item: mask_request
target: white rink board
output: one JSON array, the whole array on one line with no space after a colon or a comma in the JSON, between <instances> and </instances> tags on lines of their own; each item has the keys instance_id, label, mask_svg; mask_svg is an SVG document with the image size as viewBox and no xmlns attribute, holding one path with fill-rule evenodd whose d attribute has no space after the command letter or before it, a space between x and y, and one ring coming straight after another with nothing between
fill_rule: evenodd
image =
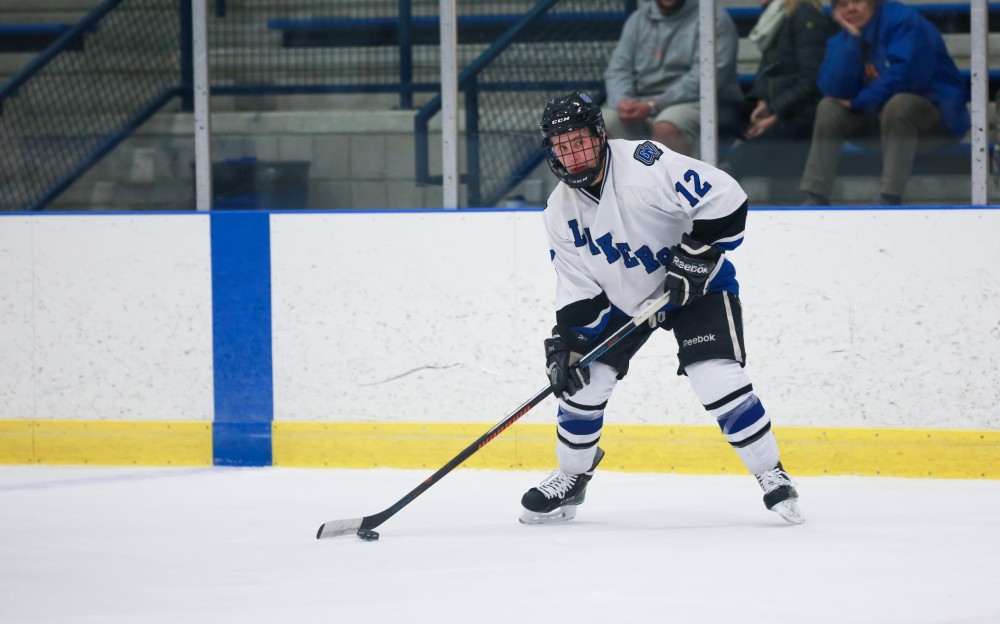
<instances>
[{"instance_id":1,"label":"white rink board","mask_svg":"<svg viewBox=\"0 0 1000 624\"><path fill-rule=\"evenodd\" d=\"M272 217L272 272L275 421L497 422L545 384L541 343L555 320L551 302L554 284L539 212L439 213L277 214ZM1000 253L992 241L1000 226L1000 210L751 211L745 245L730 254L742 286L751 379L775 422L783 426L970 428L1000 428L1000 383ZM647 343L608 408L608 423L709 424L684 379L676 376L675 343L665 332ZM550 399L525 417L525 421L552 422L554 402Z\"/></svg>"},{"instance_id":2,"label":"white rink board","mask_svg":"<svg viewBox=\"0 0 1000 624\"><path fill-rule=\"evenodd\" d=\"M25 418L34 416L34 393L33 304L32 297L33 289L32 268L33 242L31 231L32 218L8 216L0 219L0 397L0 418Z\"/></svg>"},{"instance_id":3,"label":"white rink board","mask_svg":"<svg viewBox=\"0 0 1000 624\"><path fill-rule=\"evenodd\" d=\"M1000 428L1000 252L994 239L1000 228L1000 210L877 211L752 213L745 249L734 252L747 322L747 345L755 387L778 422L787 425L993 429Z\"/></svg>"},{"instance_id":4,"label":"white rink board","mask_svg":"<svg viewBox=\"0 0 1000 624\"><path fill-rule=\"evenodd\" d=\"M0 327L0 419L15 418L89 420L147 420L212 421L213 415L211 275L208 218L185 215L87 216L46 216L0 218L0 309L5 317Z\"/></svg>"},{"instance_id":5,"label":"white rink board","mask_svg":"<svg viewBox=\"0 0 1000 624\"><path fill-rule=\"evenodd\" d=\"M539 212L277 213L272 216L272 278L275 421L496 422L544 386L541 342L553 324L553 278ZM731 254L743 288L751 378L778 425L992 429L1000 428L1000 383L1000 254L991 239L1000 228L999 210L751 211L746 244ZM213 417L211 270L208 215L9 215L0 222L0 419L157 420L210 421ZM646 345L608 408L608 423L709 424L683 378L677 378L673 339L663 332ZM550 398L524 420L551 423L554 406Z\"/></svg>"},{"instance_id":6,"label":"white rink board","mask_svg":"<svg viewBox=\"0 0 1000 624\"><path fill-rule=\"evenodd\" d=\"M272 215L272 284L275 420L340 420L489 422L546 384L538 354L553 321L548 248L540 228L541 212L489 212L464 214L440 213L293 215Z\"/></svg>"}]
</instances>

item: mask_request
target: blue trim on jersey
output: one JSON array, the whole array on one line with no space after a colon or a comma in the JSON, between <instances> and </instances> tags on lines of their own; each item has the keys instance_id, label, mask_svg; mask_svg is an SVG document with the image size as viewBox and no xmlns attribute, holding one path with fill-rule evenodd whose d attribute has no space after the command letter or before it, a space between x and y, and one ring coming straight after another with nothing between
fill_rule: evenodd
<instances>
[{"instance_id":1,"label":"blue trim on jersey","mask_svg":"<svg viewBox=\"0 0 1000 624\"><path fill-rule=\"evenodd\" d=\"M609 306L601 315L596 325L581 327L571 327L578 331L592 341L605 331L609 325L612 319L619 318L631 319L631 316L627 314L619 308L613 304L609 304Z\"/></svg>"},{"instance_id":2,"label":"blue trim on jersey","mask_svg":"<svg viewBox=\"0 0 1000 624\"><path fill-rule=\"evenodd\" d=\"M723 263L715 277L710 281L708 291L711 292L726 291L738 296L739 294L739 284L736 278L736 273L734 265L727 259L723 258Z\"/></svg>"},{"instance_id":3,"label":"blue trim on jersey","mask_svg":"<svg viewBox=\"0 0 1000 624\"><path fill-rule=\"evenodd\" d=\"M600 200L599 198L586 188L578 188L573 190L575 190L583 196L594 204L599 204Z\"/></svg>"},{"instance_id":4,"label":"blue trim on jersey","mask_svg":"<svg viewBox=\"0 0 1000 624\"><path fill-rule=\"evenodd\" d=\"M732 241L720 242L716 242L712 245L726 251L731 251L738 247L743 241L743 237L742 236Z\"/></svg>"},{"instance_id":5,"label":"blue trim on jersey","mask_svg":"<svg viewBox=\"0 0 1000 624\"><path fill-rule=\"evenodd\" d=\"M752 396L749 400L742 403L733 410L725 414L718 419L718 423L723 433L727 435L738 433L760 421L765 415L765 410L762 404L756 396Z\"/></svg>"},{"instance_id":6,"label":"blue trim on jersey","mask_svg":"<svg viewBox=\"0 0 1000 624\"><path fill-rule=\"evenodd\" d=\"M578 414L567 412L560 406L557 414L558 420L558 426L570 434L578 436L586 436L595 434L601 431L603 424L603 411L595 418L584 419Z\"/></svg>"},{"instance_id":7,"label":"blue trim on jersey","mask_svg":"<svg viewBox=\"0 0 1000 624\"><path fill-rule=\"evenodd\" d=\"M592 324L587 326L577 327L572 328L592 341L598 337L607 327L616 309L611 305L607 310L603 311L596 324Z\"/></svg>"},{"instance_id":8,"label":"blue trim on jersey","mask_svg":"<svg viewBox=\"0 0 1000 624\"><path fill-rule=\"evenodd\" d=\"M604 148L605 159L604 168L604 173L601 181L600 188L601 195L603 196L604 189L610 176L610 173L612 165L612 152L608 143L608 139L605 137Z\"/></svg>"}]
</instances>

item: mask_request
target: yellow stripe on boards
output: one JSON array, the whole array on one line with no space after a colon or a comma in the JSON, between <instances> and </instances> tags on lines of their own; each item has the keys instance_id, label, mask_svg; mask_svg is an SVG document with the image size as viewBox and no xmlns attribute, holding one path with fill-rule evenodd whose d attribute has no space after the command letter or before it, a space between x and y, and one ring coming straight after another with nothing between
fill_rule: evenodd
<instances>
[{"instance_id":1,"label":"yellow stripe on boards","mask_svg":"<svg viewBox=\"0 0 1000 624\"><path fill-rule=\"evenodd\" d=\"M819 475L823 474L936 478L975 478L1000 479L1000 431L895 429L780 428L776 432L784 463L786 456L789 466L801 464L803 469L796 472L803 475Z\"/></svg>"},{"instance_id":2,"label":"yellow stripe on boards","mask_svg":"<svg viewBox=\"0 0 1000 624\"><path fill-rule=\"evenodd\" d=\"M775 427L784 466L795 476L834 475L1000 479L1000 431ZM334 423L274 422L272 432L275 466L355 468L420 468L436 470L491 428L491 424L399 423ZM601 469L640 472L671 472L693 474L746 474L745 469L716 426L624 425L605 427L600 445L607 451ZM555 464L555 425L515 424L466 461L465 467L496 469L552 469Z\"/></svg>"},{"instance_id":3,"label":"yellow stripe on boards","mask_svg":"<svg viewBox=\"0 0 1000 624\"><path fill-rule=\"evenodd\" d=\"M492 424L399 423L326 423L274 422L272 427L273 461L275 466L361 468L385 467L398 468L424 468L436 470L489 430ZM501 434L467 460L462 466L477 468L502 469L541 469L551 466L555 445L555 426L515 425Z\"/></svg>"},{"instance_id":4,"label":"yellow stripe on boards","mask_svg":"<svg viewBox=\"0 0 1000 624\"><path fill-rule=\"evenodd\" d=\"M25 420L21 421L0 421L0 463L171 466L212 466L212 423L201 422L125 421Z\"/></svg>"},{"instance_id":5,"label":"yellow stripe on boards","mask_svg":"<svg viewBox=\"0 0 1000 624\"><path fill-rule=\"evenodd\" d=\"M1000 479L1000 431L842 428L775 427L783 463L794 476L833 475ZM0 464L77 464L100 465L203 466L212 464L212 423L201 422L0 420ZM489 430L492 424L313 422L276 422L272 424L273 462L277 466L353 468L392 467L436 470ZM600 445L607 451L602 470L699 474L746 474L736 455L715 426L622 425L605 427ZM555 466L555 425L515 424L468 459L463 466L486 469L549 470Z\"/></svg>"},{"instance_id":6,"label":"yellow stripe on boards","mask_svg":"<svg viewBox=\"0 0 1000 624\"><path fill-rule=\"evenodd\" d=\"M0 424L0 464L16 464L33 463L34 451L34 442L33 435L34 421L28 420L2 420Z\"/></svg>"}]
</instances>

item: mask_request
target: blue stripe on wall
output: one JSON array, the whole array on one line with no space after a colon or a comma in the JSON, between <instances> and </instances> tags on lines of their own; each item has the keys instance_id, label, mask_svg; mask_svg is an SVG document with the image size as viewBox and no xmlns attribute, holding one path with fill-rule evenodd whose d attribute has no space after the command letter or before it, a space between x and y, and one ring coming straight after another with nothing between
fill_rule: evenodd
<instances>
[{"instance_id":1,"label":"blue stripe on wall","mask_svg":"<svg viewBox=\"0 0 1000 624\"><path fill-rule=\"evenodd\" d=\"M215 416L213 427L213 459L215 465L240 466L263 466L272 464L271 424L273 419L273 400L269 213L232 212L211 214L214 394Z\"/></svg>"}]
</instances>

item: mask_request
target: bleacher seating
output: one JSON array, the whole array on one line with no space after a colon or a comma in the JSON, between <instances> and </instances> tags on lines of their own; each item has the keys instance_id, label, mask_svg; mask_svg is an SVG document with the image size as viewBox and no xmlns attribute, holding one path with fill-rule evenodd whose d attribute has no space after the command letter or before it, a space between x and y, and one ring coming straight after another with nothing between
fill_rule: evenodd
<instances>
[{"instance_id":1,"label":"bleacher seating","mask_svg":"<svg viewBox=\"0 0 1000 624\"><path fill-rule=\"evenodd\" d=\"M268 28L282 32L282 45L288 47L361 46L400 45L401 20L397 18L316 18L312 19L276 19L268 21ZM549 13L522 33L522 41L552 41L552 24L574 24L573 29L560 29L563 38L612 41L618 38L627 16L624 12L556 13ZM480 43L493 41L521 19L521 14L485 14L481 15L458 15L456 29L459 43ZM938 26L942 33L968 33L970 28L970 5L965 3L914 4L918 11ZM413 43L417 45L436 44L439 40L439 21L437 17L420 16L411 19L409 26ZM727 11L734 21L740 38L747 37L763 10L758 7L727 7ZM988 8L989 30L1000 30L1000 3L989 3Z\"/></svg>"},{"instance_id":2,"label":"bleacher seating","mask_svg":"<svg viewBox=\"0 0 1000 624\"><path fill-rule=\"evenodd\" d=\"M397 46L407 40L413 45L436 45L439 40L439 21L436 16L413 17L406 25L396 18L362 19L285 19L268 21L268 28L281 32L282 45L286 47ZM616 41L627 16L625 12L555 13L546 15L520 32L518 41L529 42ZM455 26L459 45L490 43L506 32L522 18L521 14L458 15ZM969 142L945 146L920 153L914 164L913 175L962 175L970 170L971 152ZM739 80L745 92L750 92L760 52L745 39L763 10L758 6L726 7L736 24L741 40ZM967 35L970 27L970 5L957 3L914 5L948 37ZM843 176L868 175L881 170L881 155L848 143L844 150L840 172ZM1000 29L1000 3L989 4L988 16L992 27ZM757 170L747 174L767 177L773 174L770 162L760 162ZM990 72L989 92L994 93L1000 86L1000 68ZM574 28L554 29L552 25L572 23ZM963 77L970 79L969 69L963 69ZM401 28L406 26L406 37L402 36ZM584 88L601 88L595 85Z\"/></svg>"},{"instance_id":3,"label":"bleacher seating","mask_svg":"<svg viewBox=\"0 0 1000 624\"><path fill-rule=\"evenodd\" d=\"M394 18L346 18L274 19L268 21L268 28L280 32L282 46L290 48L370 46L400 46L401 19ZM556 13L546 15L520 33L519 42L553 41L553 32L557 33L558 41L616 41L628 14L621 12ZM458 15L456 28L458 44L487 43L494 41L522 18L521 14ZM913 5L946 35L968 33L970 26L970 5L966 3L928 3ZM408 28L411 45L436 45L439 41L439 21L437 17L419 16L411 19ZM754 26L762 11L760 7L739 6L726 8L735 23L742 41ZM754 80L755 63L760 55L753 46L745 46L741 40L739 81L746 93ZM989 3L988 8L989 30L1000 31L1000 3ZM1000 87L1000 70L991 70L989 76L988 93L995 93ZM552 29L557 24L573 23L573 28ZM963 69L963 74L968 80L970 72Z\"/></svg>"},{"instance_id":4,"label":"bleacher seating","mask_svg":"<svg viewBox=\"0 0 1000 624\"><path fill-rule=\"evenodd\" d=\"M5 23L0 25L0 52L37 52L43 50L72 28L72 24L50 23L33 23L13 24Z\"/></svg>"},{"instance_id":5,"label":"bleacher seating","mask_svg":"<svg viewBox=\"0 0 1000 624\"><path fill-rule=\"evenodd\" d=\"M26 65L39 53L62 36L88 11L98 4L100 0L33 0L29 2L22 0L0 0L0 85ZM73 42L78 46L81 42Z\"/></svg>"},{"instance_id":6,"label":"bleacher seating","mask_svg":"<svg viewBox=\"0 0 1000 624\"><path fill-rule=\"evenodd\" d=\"M213 58L213 81L229 72L238 75L237 87L212 100L217 113L276 110L284 121L253 126L240 141L219 141L225 145L240 145L231 153L219 148L215 155L239 157L248 153L272 154L288 160L328 159L348 153L346 136L382 134L392 137L391 152L404 158L372 155L372 166L313 166L320 179L310 176L313 192L326 185L329 197L344 198L345 205L379 206L378 200L366 201L369 190L373 197L394 196L387 207L440 205L434 190L418 185L414 192L394 183L410 184L409 141L410 113L389 90L340 88L349 80L367 81L375 73L380 87L400 78L398 56L392 48L401 45L397 18L329 18L301 19L301 15L317 15L315 4L305 10L281 9L282 19L267 19L253 4L229 4L238 31ZM133 166L132 155L115 154L78 189L79 206L89 201L156 204L158 209L177 201L176 184L180 176L188 176L188 154L177 155L173 143L188 141L186 126L165 122L135 142L136 162L155 161L157 173L175 161L184 163L175 176L164 176L164 199L155 203L149 185L160 183L161 175L142 177L152 166ZM523 8L512 8L510 14L458 16L459 62L468 63L525 14ZM952 54L968 76L969 4L943 3L915 5L942 29ZM433 49L439 37L437 16L414 17L406 40L424 48L415 60L414 81L419 98L436 88L437 63ZM617 38L626 14L593 12L573 16L574 28L559 30L558 42L603 40L602 48L589 59L601 59ZM915 173L968 173L969 145L953 146L916 163ZM845 150L844 175L867 174L879 167L876 154L849 147ZM743 37L761 12L755 0L726 0L743 6L727 7ZM752 80L760 54L743 38L740 43L740 80L746 87ZM544 44L553 41L546 32L547 20L568 21L564 14L545 17L541 24L524 30L520 40ZM11 69L32 57L32 52L6 52L0 47L0 83ZM15 12L19 24L63 25L70 23L57 13L33 15ZM338 90L322 91L322 85L301 81L310 88L296 91L300 78L321 81L339 78ZM386 175L361 177L384 166L383 161L398 164L388 185ZM39 4L57 3L95 7L100 0L36 0ZM538 76L538 71L492 74L490 87L517 75ZM1000 33L1000 2L989 5L990 26ZM377 47L380 56L351 57L348 48ZM1000 64L992 63L990 95L1000 88ZM307 137L300 131L303 123L298 115L308 116L319 130ZM6 4L27 12L24 0L0 0L0 10ZM259 62L243 63L245 55L266 48ZM322 56L321 47L339 48L347 54ZM330 58L322 73L316 70L316 58ZM314 204L318 207L341 206L324 197ZM367 3L357 0L358 13L365 14ZM0 22L12 15L0 11ZM548 184L547 170L538 175ZM237 134L237 121L228 126ZM568 49L582 49L575 42ZM522 3L530 9L534 0ZM995 55L1000 45L991 45Z\"/></svg>"},{"instance_id":7,"label":"bleacher seating","mask_svg":"<svg viewBox=\"0 0 1000 624\"><path fill-rule=\"evenodd\" d=\"M321 18L317 19L269 19L268 28L282 32L282 45L288 47L399 46L400 42L401 21L397 18L376 18L342 19ZM543 16L519 34L518 40L525 42L553 42L553 25L559 24L560 41L616 40L624 22L625 13L593 12L589 13L551 13ZM477 15L459 15L456 20L458 44L481 43L492 43L523 18L522 14L481 14ZM412 17L409 26L412 45L437 45L440 40L439 21L437 17ZM568 23L574 27L565 28Z\"/></svg>"}]
</instances>

